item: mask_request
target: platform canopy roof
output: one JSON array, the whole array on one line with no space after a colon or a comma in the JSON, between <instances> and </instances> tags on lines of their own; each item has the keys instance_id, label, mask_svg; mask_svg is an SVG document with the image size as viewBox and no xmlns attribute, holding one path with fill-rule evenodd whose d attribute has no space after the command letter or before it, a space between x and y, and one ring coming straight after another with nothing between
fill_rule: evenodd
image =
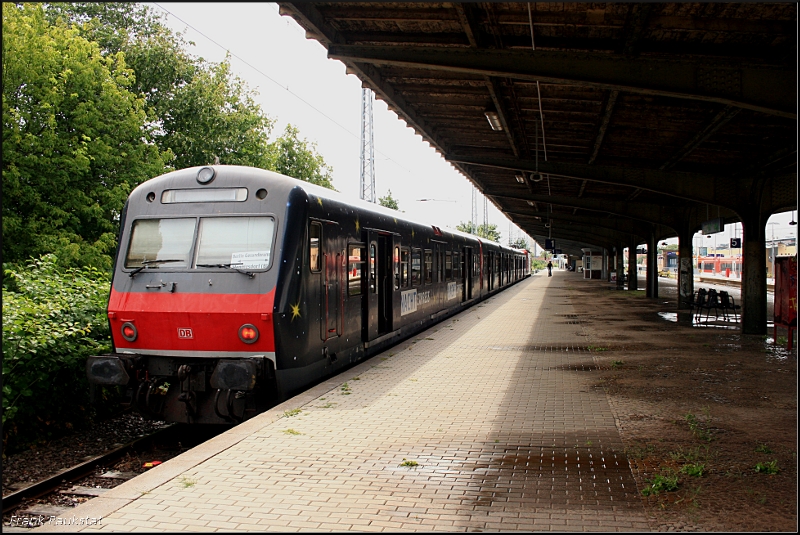
<instances>
[{"instance_id":1,"label":"platform canopy roof","mask_svg":"<svg viewBox=\"0 0 800 535\"><path fill-rule=\"evenodd\" d=\"M750 222L763 226L770 214L797 207L797 4L793 3L327 3L280 3L282 14L290 16L354 74L515 223L542 244L549 236L563 252L581 255L581 248L612 248L695 232L704 221L721 216L726 223Z\"/></svg>"}]
</instances>

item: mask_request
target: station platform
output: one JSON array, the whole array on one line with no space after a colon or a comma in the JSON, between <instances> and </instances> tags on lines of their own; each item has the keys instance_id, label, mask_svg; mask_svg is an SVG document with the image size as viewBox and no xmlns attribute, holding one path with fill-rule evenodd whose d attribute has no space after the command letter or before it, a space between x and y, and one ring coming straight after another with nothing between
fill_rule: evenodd
<instances>
[{"instance_id":1,"label":"station platform","mask_svg":"<svg viewBox=\"0 0 800 535\"><path fill-rule=\"evenodd\" d=\"M651 529L606 394L580 371L595 369L590 337L576 318L574 307L555 287L559 278L540 273L250 420L73 510L74 525L43 526L36 531L98 531L223 531L647 531ZM81 518L95 519L96 525L77 524Z\"/></svg>"}]
</instances>

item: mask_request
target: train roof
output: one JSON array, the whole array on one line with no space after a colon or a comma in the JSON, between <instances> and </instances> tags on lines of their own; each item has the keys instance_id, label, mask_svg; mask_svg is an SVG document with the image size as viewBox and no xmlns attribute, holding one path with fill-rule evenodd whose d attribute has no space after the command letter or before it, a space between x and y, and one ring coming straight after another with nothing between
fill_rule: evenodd
<instances>
[{"instance_id":1,"label":"train roof","mask_svg":"<svg viewBox=\"0 0 800 535\"><path fill-rule=\"evenodd\" d=\"M203 165L172 171L149 180L135 189L142 188L146 183L152 185L154 181L166 181L185 180L186 176L196 177L198 172L204 168L211 168L222 177L231 172L252 180L268 180L274 184L279 183L288 190L299 187L308 194L327 200L331 200L358 207L360 209L395 218L414 224L430 227L439 232L445 231L455 236L470 238L480 242L493 244L503 248L524 254L526 251L512 248L478 236L447 227L440 227L428 221L409 218L402 212L359 199L347 196L337 191L272 171L254 167L234 165Z\"/></svg>"}]
</instances>

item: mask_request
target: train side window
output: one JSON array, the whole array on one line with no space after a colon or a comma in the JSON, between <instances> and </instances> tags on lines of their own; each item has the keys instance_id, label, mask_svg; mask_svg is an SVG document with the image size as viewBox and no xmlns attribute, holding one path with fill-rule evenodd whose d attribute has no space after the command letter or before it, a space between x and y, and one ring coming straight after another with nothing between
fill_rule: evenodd
<instances>
[{"instance_id":1,"label":"train side window","mask_svg":"<svg viewBox=\"0 0 800 535\"><path fill-rule=\"evenodd\" d=\"M310 270L313 272L319 272L321 269L321 257L320 252L322 236L322 225L318 222L311 222L309 228L309 260Z\"/></svg>"},{"instance_id":2,"label":"train side window","mask_svg":"<svg viewBox=\"0 0 800 535\"><path fill-rule=\"evenodd\" d=\"M411 260L411 285L414 287L421 285L421 250L416 248L412 249Z\"/></svg>"},{"instance_id":3,"label":"train side window","mask_svg":"<svg viewBox=\"0 0 800 535\"><path fill-rule=\"evenodd\" d=\"M424 279L425 283L431 283L433 279L432 275L433 271L433 252L429 249L424 249Z\"/></svg>"},{"instance_id":4,"label":"train side window","mask_svg":"<svg viewBox=\"0 0 800 535\"><path fill-rule=\"evenodd\" d=\"M443 247L440 243L437 247L437 274L438 272L437 282L442 282L444 279L444 254Z\"/></svg>"},{"instance_id":5,"label":"train side window","mask_svg":"<svg viewBox=\"0 0 800 535\"><path fill-rule=\"evenodd\" d=\"M462 262L461 252L457 252L453 251L453 260L454 278L458 280L462 279L462 269L461 260Z\"/></svg>"},{"instance_id":6,"label":"train side window","mask_svg":"<svg viewBox=\"0 0 800 535\"><path fill-rule=\"evenodd\" d=\"M451 280L453 275L452 264L452 251L446 251L445 256L445 280Z\"/></svg>"},{"instance_id":7,"label":"train side window","mask_svg":"<svg viewBox=\"0 0 800 535\"><path fill-rule=\"evenodd\" d=\"M370 243L369 250L369 279L370 293L374 294L377 293L377 245L374 243Z\"/></svg>"},{"instance_id":8,"label":"train side window","mask_svg":"<svg viewBox=\"0 0 800 535\"><path fill-rule=\"evenodd\" d=\"M364 272L364 246L359 244L350 244L348 248L348 296L357 296L362 294L362 275Z\"/></svg>"},{"instance_id":9,"label":"train side window","mask_svg":"<svg viewBox=\"0 0 800 535\"><path fill-rule=\"evenodd\" d=\"M408 288L410 283L409 262L409 250L406 246L401 249L401 286L404 288Z\"/></svg>"},{"instance_id":10,"label":"train side window","mask_svg":"<svg viewBox=\"0 0 800 535\"><path fill-rule=\"evenodd\" d=\"M393 261L394 267L394 290L398 290L401 284L400 271L401 264L400 263L400 248L396 246L394 249Z\"/></svg>"}]
</instances>

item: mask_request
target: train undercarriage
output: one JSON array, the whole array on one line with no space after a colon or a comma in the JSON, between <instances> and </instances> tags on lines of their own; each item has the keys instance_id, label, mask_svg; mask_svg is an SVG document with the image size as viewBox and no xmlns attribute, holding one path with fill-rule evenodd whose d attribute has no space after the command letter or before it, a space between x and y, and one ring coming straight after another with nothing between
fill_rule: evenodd
<instances>
[{"instance_id":1,"label":"train undercarriage","mask_svg":"<svg viewBox=\"0 0 800 535\"><path fill-rule=\"evenodd\" d=\"M87 373L91 383L104 386L117 386L123 388L126 399L125 404L135 408L146 417L160 420L198 424L237 424L268 409L278 399L273 361L268 358L258 357L230 359L199 358L125 354L110 354L88 358Z\"/></svg>"}]
</instances>

